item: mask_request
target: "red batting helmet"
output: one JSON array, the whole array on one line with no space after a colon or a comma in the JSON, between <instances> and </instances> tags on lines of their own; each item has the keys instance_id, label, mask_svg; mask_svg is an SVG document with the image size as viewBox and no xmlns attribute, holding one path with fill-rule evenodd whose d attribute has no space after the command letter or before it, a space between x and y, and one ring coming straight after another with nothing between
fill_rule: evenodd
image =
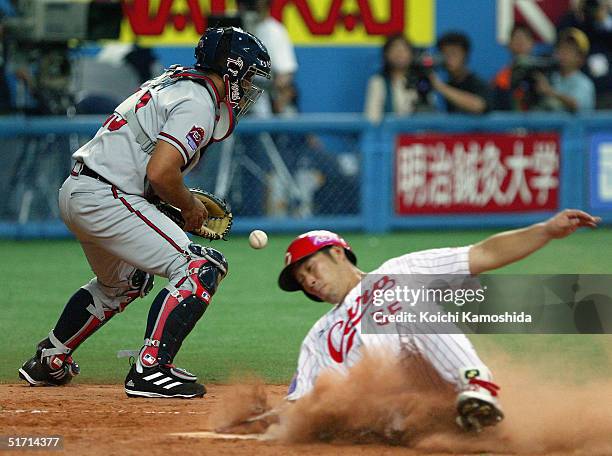
<instances>
[{"instance_id":1,"label":"red batting helmet","mask_svg":"<svg viewBox=\"0 0 612 456\"><path fill-rule=\"evenodd\" d=\"M286 291L295 291L302 290L302 288L293 275L292 269L298 263L304 260L313 254L328 246L338 246L344 248L347 257L353 264L357 263L356 257L348 243L341 237L337 234L326 230L317 230L302 234L292 241L287 250L285 256L285 266L279 276L278 283L280 288ZM319 301L321 300L306 293L312 299Z\"/></svg>"}]
</instances>

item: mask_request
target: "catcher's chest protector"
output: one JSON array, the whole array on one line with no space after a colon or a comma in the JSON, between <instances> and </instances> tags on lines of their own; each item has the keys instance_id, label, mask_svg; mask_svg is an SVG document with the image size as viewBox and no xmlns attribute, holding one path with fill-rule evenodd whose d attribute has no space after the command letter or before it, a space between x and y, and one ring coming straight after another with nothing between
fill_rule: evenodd
<instances>
[{"instance_id":1,"label":"catcher's chest protector","mask_svg":"<svg viewBox=\"0 0 612 456\"><path fill-rule=\"evenodd\" d=\"M157 88L162 89L181 80L186 79L196 82L206 88L212 98L215 102L215 126L212 137L214 141L221 141L226 138L232 133L236 123L234 117L232 108L225 99L221 99L214 84L206 74L193 68L188 68L177 65L172 65L166 72L154 79L143 84L142 88Z\"/></svg>"}]
</instances>

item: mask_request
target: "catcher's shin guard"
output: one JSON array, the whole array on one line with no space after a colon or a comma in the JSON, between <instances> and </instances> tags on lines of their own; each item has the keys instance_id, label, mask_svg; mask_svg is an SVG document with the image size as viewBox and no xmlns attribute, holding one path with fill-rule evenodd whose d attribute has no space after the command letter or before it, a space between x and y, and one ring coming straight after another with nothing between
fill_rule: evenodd
<instances>
[{"instance_id":1,"label":"catcher's shin guard","mask_svg":"<svg viewBox=\"0 0 612 456\"><path fill-rule=\"evenodd\" d=\"M480 432L483 427L494 425L503 420L504 416L497 398L500 387L493 383L491 373L487 367L482 366L471 368L462 368L459 373L460 377L461 389L456 402L458 414L457 420L457 424L465 430Z\"/></svg>"},{"instance_id":2,"label":"catcher's shin guard","mask_svg":"<svg viewBox=\"0 0 612 456\"><path fill-rule=\"evenodd\" d=\"M138 362L144 367L151 367L156 365L169 366L172 362L187 335L191 332L197 322L204 314L220 282L227 273L227 262L224 256L217 250L210 248L205 248L193 243L189 248L194 258L188 263L186 274L174 287L170 285L159 293L152 304L149 314L144 346L140 353Z\"/></svg>"},{"instance_id":3,"label":"catcher's shin guard","mask_svg":"<svg viewBox=\"0 0 612 456\"><path fill-rule=\"evenodd\" d=\"M114 308L106 308L104 304L95 299L92 294L87 288L95 287L95 279L83 288L78 289L67 303L54 328L45 339L38 344L36 355L24 363L19 370L19 377L25 380L33 386L50 385L60 385L68 383L81 370L71 357L71 353L84 341L136 298L145 296L153 286L153 276L143 271L135 269L128 279L126 289L118 296L113 298L116 302Z\"/></svg>"},{"instance_id":4,"label":"catcher's shin guard","mask_svg":"<svg viewBox=\"0 0 612 456\"><path fill-rule=\"evenodd\" d=\"M71 298L66 305L54 329L55 336L73 351L96 331L105 324L115 315L121 312L132 302L139 297L144 297L150 292L154 283L154 276L136 269L131 275L124 291L118 296L106 299L109 302L101 302L101 299L94 299L93 293L100 297L101 292L98 287L95 291L90 291L97 283L95 279L84 287L79 289Z\"/></svg>"}]
</instances>

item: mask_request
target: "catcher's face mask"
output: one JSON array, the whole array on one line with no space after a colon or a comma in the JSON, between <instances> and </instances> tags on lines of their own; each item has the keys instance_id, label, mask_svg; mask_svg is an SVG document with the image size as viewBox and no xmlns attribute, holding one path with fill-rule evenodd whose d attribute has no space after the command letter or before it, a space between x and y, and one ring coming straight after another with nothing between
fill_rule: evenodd
<instances>
[{"instance_id":1,"label":"catcher's face mask","mask_svg":"<svg viewBox=\"0 0 612 456\"><path fill-rule=\"evenodd\" d=\"M295 291L302 290L310 299L321 302L321 299L305 292L294 276L293 271L296 264L304 260L311 255L319 251L328 246L338 246L343 248L349 261L355 265L357 262L356 257L350 246L345 240L335 233L324 230L318 230L305 233L297 237L288 247L285 256L285 266L279 276L278 283L280 288L286 291Z\"/></svg>"},{"instance_id":2,"label":"catcher's face mask","mask_svg":"<svg viewBox=\"0 0 612 456\"><path fill-rule=\"evenodd\" d=\"M249 109L252 104L259 98L263 90L254 84L254 78L259 77L267 79L271 79L271 64L270 57L264 44L255 36L239 28L231 27L207 29L195 49L196 67L203 70L211 70L223 78L226 90L225 103L222 114L225 118L221 119L221 124L226 127L223 137L228 136L236 123ZM220 133L214 137L218 140ZM227 114L228 107L231 112Z\"/></svg>"},{"instance_id":3,"label":"catcher's face mask","mask_svg":"<svg viewBox=\"0 0 612 456\"><path fill-rule=\"evenodd\" d=\"M253 83L253 78L269 78L269 74L265 74L258 72L257 68L252 68L239 83L240 90L235 89L237 82L233 82L225 75L224 80L226 91L226 97L219 107L219 119L216 123L212 138L216 141L220 141L228 137L233 131L239 119L247 113L250 108L258 99L264 91L263 89Z\"/></svg>"},{"instance_id":4,"label":"catcher's face mask","mask_svg":"<svg viewBox=\"0 0 612 456\"><path fill-rule=\"evenodd\" d=\"M270 79L270 72L265 72L255 66L251 66L247 71L245 75L240 82L242 96L237 104L234 108L234 110L237 120L246 114L254 103L257 101L264 91L259 85L264 79ZM258 78L260 82L257 82Z\"/></svg>"}]
</instances>

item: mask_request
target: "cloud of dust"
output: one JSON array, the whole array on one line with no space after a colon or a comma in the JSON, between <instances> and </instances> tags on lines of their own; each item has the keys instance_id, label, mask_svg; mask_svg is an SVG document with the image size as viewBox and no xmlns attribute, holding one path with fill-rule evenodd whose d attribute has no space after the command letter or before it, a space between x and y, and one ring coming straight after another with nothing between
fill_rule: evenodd
<instances>
[{"instance_id":1,"label":"cloud of dust","mask_svg":"<svg viewBox=\"0 0 612 456\"><path fill-rule=\"evenodd\" d=\"M210 418L210 422L215 429L221 429L243 421L248 418L258 415L270 409L264 383L261 379L255 377L251 377L246 379L242 379L240 383L233 384L232 393L224 397L222 406L214 410ZM247 433L252 429L248 429L243 433Z\"/></svg>"},{"instance_id":2,"label":"cloud of dust","mask_svg":"<svg viewBox=\"0 0 612 456\"><path fill-rule=\"evenodd\" d=\"M366 355L362 361L352 368L347 375L329 372L320 377L312 393L299 400L284 413L278 426L270 430L280 439L291 442L304 442L316 440L338 440L359 443L386 441L392 443L417 448L420 442L432 435L461 435L454 428L454 390L447 384L421 358L413 357L398 363L379 357Z\"/></svg>"},{"instance_id":3,"label":"cloud of dust","mask_svg":"<svg viewBox=\"0 0 612 456\"><path fill-rule=\"evenodd\" d=\"M338 439L359 442L371 440L386 441L407 446L423 452L447 452L451 453L484 452L543 454L572 451L576 454L595 455L612 455L612 379L569 385L561 370L552 381L549 374L543 382L543 372L507 359L489 360L497 381L502 387L500 398L506 418L499 426L485 429L481 434L466 433L458 429L454 423L454 391L422 360L416 357L407 360L400 365L396 362L367 355L348 375L330 374L321 377L312 393L303 398L287 411L274 431L281 439L288 441L301 441Z\"/></svg>"},{"instance_id":4,"label":"cloud of dust","mask_svg":"<svg viewBox=\"0 0 612 456\"><path fill-rule=\"evenodd\" d=\"M480 452L526 454L572 453L591 455L612 455L612 379L575 383L575 372L558 371L553 377L544 365L526 366L502 356L487 360L495 375L496 382L502 387L500 398L506 418L500 425L483 430L481 434L465 433L455 426L454 390L437 376L427 363L417 357L398 362L367 355L346 375L331 372L321 376L312 392L282 412L279 424L271 426L269 433L285 442L338 441L359 443L385 442L412 448L421 453L476 453ZM225 423L236 422L268 406L262 383L253 383L238 389L228 403L223 403Z\"/></svg>"}]
</instances>

